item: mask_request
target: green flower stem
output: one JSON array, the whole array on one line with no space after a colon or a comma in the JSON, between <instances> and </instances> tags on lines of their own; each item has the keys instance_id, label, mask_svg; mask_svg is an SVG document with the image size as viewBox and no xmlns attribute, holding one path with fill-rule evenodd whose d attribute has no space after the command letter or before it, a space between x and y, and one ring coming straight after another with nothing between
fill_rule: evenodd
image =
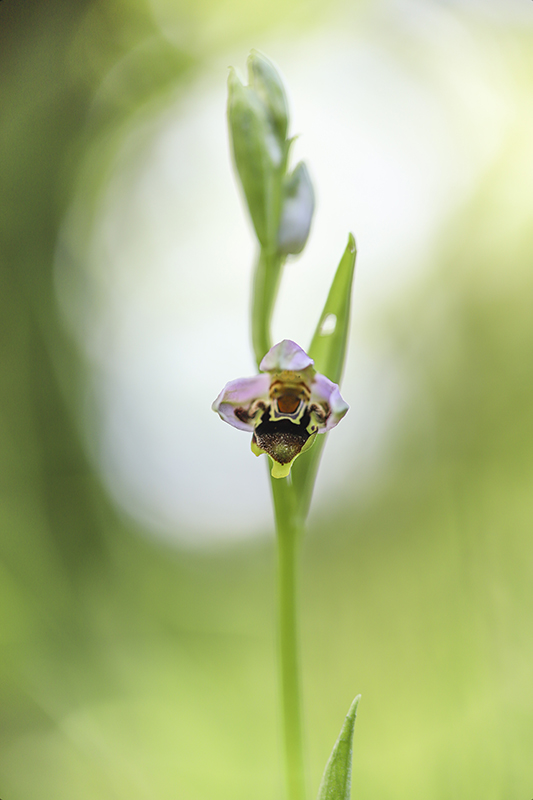
<instances>
[{"instance_id":1,"label":"green flower stem","mask_svg":"<svg viewBox=\"0 0 533 800\"><path fill-rule=\"evenodd\" d=\"M285 758L287 800L306 800L306 784L303 751L303 741L297 625L297 560L300 541L304 523L299 513L294 490L289 478L271 480L278 542L278 596L281 697Z\"/></svg>"},{"instance_id":2,"label":"green flower stem","mask_svg":"<svg viewBox=\"0 0 533 800\"><path fill-rule=\"evenodd\" d=\"M270 332L272 316L279 286L284 259L275 251L271 251L265 248L261 248L254 274L252 293L251 324L252 343L255 357L258 365L272 345Z\"/></svg>"},{"instance_id":3,"label":"green flower stem","mask_svg":"<svg viewBox=\"0 0 533 800\"><path fill-rule=\"evenodd\" d=\"M298 513L304 524L309 512L318 470L323 450L329 434L319 434L310 450L298 458L292 469L292 477L293 491L296 498Z\"/></svg>"}]
</instances>

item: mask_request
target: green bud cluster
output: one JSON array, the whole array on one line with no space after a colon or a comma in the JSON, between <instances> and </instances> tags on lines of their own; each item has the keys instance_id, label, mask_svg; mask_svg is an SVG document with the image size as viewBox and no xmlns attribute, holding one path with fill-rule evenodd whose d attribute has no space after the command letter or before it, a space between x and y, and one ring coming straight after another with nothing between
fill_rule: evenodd
<instances>
[{"instance_id":1,"label":"green bud cluster","mask_svg":"<svg viewBox=\"0 0 533 800\"><path fill-rule=\"evenodd\" d=\"M228 120L234 160L258 240L264 250L284 256L301 252L307 240L314 209L314 194L307 168L300 162L291 174L287 173L288 156L292 140L287 138L289 115L286 95L280 76L268 58L253 50L248 59L248 85L244 85L231 67L228 83Z\"/></svg>"}]
</instances>

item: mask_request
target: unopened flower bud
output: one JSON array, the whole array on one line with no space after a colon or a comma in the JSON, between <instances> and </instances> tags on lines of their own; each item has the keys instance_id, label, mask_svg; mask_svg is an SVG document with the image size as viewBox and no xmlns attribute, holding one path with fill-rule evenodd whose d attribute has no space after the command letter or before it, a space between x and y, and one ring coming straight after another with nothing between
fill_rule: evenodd
<instances>
[{"instance_id":1,"label":"unopened flower bud","mask_svg":"<svg viewBox=\"0 0 533 800\"><path fill-rule=\"evenodd\" d=\"M278 233L278 249L281 254L298 254L303 250L309 234L315 203L313 187L306 165L301 161L285 180L283 187L283 195L280 222Z\"/></svg>"},{"instance_id":2,"label":"unopened flower bud","mask_svg":"<svg viewBox=\"0 0 533 800\"><path fill-rule=\"evenodd\" d=\"M235 163L243 188L258 240L264 245L268 245L268 222L267 217L273 181L279 180L278 174L282 159L282 148L274 131L269 113L264 103L253 87L242 85L234 69L231 69L228 80L228 119Z\"/></svg>"},{"instance_id":3,"label":"unopened flower bud","mask_svg":"<svg viewBox=\"0 0 533 800\"><path fill-rule=\"evenodd\" d=\"M249 79L249 85L253 87L262 101L269 116L274 130L282 146L285 141L287 133L289 113L287 99L281 78L271 61L259 52L252 50L247 62Z\"/></svg>"}]
</instances>

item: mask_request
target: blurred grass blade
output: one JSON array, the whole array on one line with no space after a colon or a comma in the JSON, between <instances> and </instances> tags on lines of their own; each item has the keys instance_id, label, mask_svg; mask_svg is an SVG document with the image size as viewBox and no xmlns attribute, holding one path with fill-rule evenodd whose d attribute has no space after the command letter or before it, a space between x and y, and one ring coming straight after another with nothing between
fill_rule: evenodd
<instances>
[{"instance_id":1,"label":"blurred grass blade","mask_svg":"<svg viewBox=\"0 0 533 800\"><path fill-rule=\"evenodd\" d=\"M317 800L350 800L351 792L351 783L353 738L355 721L360 695L354 699L345 720L343 726L326 765L319 791Z\"/></svg>"},{"instance_id":2,"label":"blurred grass blade","mask_svg":"<svg viewBox=\"0 0 533 800\"><path fill-rule=\"evenodd\" d=\"M320 318L308 352L315 362L315 367L318 372L324 374L334 382L339 383L341 378L345 359L350 317L351 293L356 257L356 247L353 235L349 234L348 243L338 267L326 302Z\"/></svg>"},{"instance_id":3,"label":"blurred grass blade","mask_svg":"<svg viewBox=\"0 0 533 800\"><path fill-rule=\"evenodd\" d=\"M351 295L356 255L355 238L350 233L347 245L338 267L308 352L314 360L316 370L336 383L340 382L345 360L350 318ZM292 479L296 494L301 519L305 520L308 513L317 472L327 433L319 436L311 449L297 460L292 469Z\"/></svg>"}]
</instances>

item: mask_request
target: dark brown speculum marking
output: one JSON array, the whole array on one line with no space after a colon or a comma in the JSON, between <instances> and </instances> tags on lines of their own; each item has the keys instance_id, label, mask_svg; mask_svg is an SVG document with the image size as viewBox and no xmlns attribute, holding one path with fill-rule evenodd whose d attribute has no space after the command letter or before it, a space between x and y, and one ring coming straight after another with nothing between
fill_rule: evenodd
<instances>
[{"instance_id":1,"label":"dark brown speculum marking","mask_svg":"<svg viewBox=\"0 0 533 800\"><path fill-rule=\"evenodd\" d=\"M253 438L256 445L267 453L276 461L281 464L286 464L293 460L301 451L310 436L306 428L310 423L310 416L307 409L303 415L299 425L287 419L270 420L268 410L263 415L261 422L254 431Z\"/></svg>"}]
</instances>

